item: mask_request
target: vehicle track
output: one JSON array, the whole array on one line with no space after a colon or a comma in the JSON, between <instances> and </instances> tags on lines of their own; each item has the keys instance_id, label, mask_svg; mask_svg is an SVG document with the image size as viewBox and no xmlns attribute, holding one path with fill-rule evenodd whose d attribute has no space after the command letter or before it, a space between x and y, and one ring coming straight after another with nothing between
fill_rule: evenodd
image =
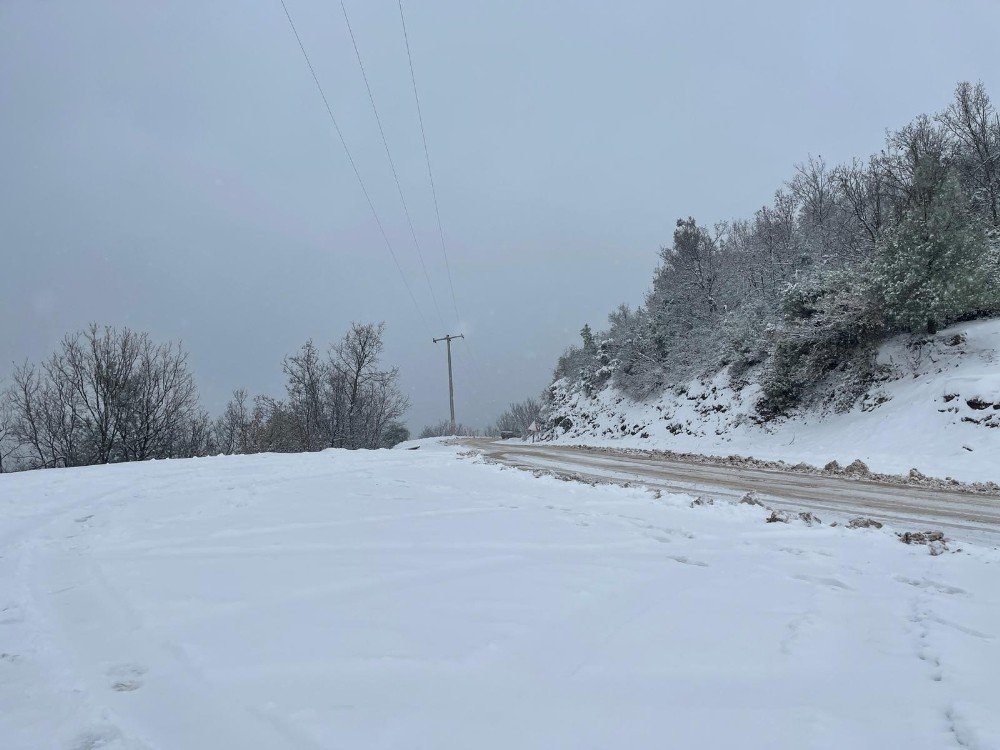
<instances>
[{"instance_id":1,"label":"vehicle track","mask_svg":"<svg viewBox=\"0 0 1000 750\"><path fill-rule=\"evenodd\" d=\"M484 439L469 439L465 444L479 451L487 458L518 468L539 469L591 479L627 481L667 491L736 499L749 491L755 491L763 502L781 509L812 511L827 520L840 520L862 515L890 524L901 530L940 529L951 538L995 546L1000 544L1000 497L946 489L777 469L704 463L668 457L620 454L610 450L555 445L500 443Z\"/></svg>"}]
</instances>

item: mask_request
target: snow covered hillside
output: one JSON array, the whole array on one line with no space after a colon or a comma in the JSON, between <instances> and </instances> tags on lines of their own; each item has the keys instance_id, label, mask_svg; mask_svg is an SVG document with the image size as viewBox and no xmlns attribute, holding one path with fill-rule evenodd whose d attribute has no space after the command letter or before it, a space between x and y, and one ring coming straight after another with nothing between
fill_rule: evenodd
<instances>
[{"instance_id":1,"label":"snow covered hillside","mask_svg":"<svg viewBox=\"0 0 1000 750\"><path fill-rule=\"evenodd\" d=\"M670 450L715 455L738 455L822 466L835 459L843 466L859 458L876 472L906 474L912 467L931 477L952 477L966 481L1000 481L1000 319L960 324L916 341L908 337L896 337L881 348L878 361L887 366L887 374L845 414L821 409L803 410L794 417L761 424L754 410L760 389L752 383L740 389L731 386L726 370L710 380L694 380L682 392L670 391L647 402L634 403L609 387L590 397L556 382L552 417L563 422L547 436L559 442Z\"/></svg>"},{"instance_id":2,"label":"snow covered hillside","mask_svg":"<svg viewBox=\"0 0 1000 750\"><path fill-rule=\"evenodd\" d=\"M369 748L789 748L1000 748L1000 629L999 551L972 547L932 557L925 546L902 545L890 531L766 522L763 508L725 503L691 508L691 498L568 482L476 462L452 448L425 442L416 450L218 457L0 475L0 747L9 750L121 748Z\"/></svg>"}]
</instances>

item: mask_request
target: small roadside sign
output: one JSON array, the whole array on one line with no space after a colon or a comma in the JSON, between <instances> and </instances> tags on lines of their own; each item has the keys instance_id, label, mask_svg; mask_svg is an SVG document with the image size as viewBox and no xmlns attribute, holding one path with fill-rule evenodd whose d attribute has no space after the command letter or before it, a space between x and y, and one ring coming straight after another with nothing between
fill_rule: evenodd
<instances>
[{"instance_id":1,"label":"small roadside sign","mask_svg":"<svg viewBox=\"0 0 1000 750\"><path fill-rule=\"evenodd\" d=\"M535 440L535 436L541 429L536 420L532 422L528 427L528 432L531 433L533 443Z\"/></svg>"}]
</instances>

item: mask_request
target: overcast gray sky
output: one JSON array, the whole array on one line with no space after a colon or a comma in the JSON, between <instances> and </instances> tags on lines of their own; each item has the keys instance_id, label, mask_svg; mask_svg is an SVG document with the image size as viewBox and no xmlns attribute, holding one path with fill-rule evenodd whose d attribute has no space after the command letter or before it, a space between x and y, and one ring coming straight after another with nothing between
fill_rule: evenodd
<instances>
[{"instance_id":1,"label":"overcast gray sky","mask_svg":"<svg viewBox=\"0 0 1000 750\"><path fill-rule=\"evenodd\" d=\"M837 162L878 149L885 129L944 106L958 80L980 80L1000 96L1000 4L992 0L782 2L490 2L409 0L405 8L461 321L455 321L430 197L396 0L345 0L445 320L439 323L413 247L337 1L286 0L428 324L423 324L399 279L287 25L280 2L0 0L0 379L14 361L44 357L64 333L93 321L130 326L186 342L206 407L218 412L234 387L280 395L280 359L309 337L323 343L338 338L352 319L387 321L387 359L401 367L413 428L447 417L445 353L430 337L463 330L469 339L455 345L458 419L484 425L508 402L541 392L557 356L586 321L599 326L617 303L639 303L676 217L691 215L706 223L753 213L809 153Z\"/></svg>"}]
</instances>

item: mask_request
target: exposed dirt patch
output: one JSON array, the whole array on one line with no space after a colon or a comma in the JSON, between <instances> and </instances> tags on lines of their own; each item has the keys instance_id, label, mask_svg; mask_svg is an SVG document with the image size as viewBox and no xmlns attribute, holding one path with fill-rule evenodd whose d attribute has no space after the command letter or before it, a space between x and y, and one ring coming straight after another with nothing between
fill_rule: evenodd
<instances>
[{"instance_id":1,"label":"exposed dirt patch","mask_svg":"<svg viewBox=\"0 0 1000 750\"><path fill-rule=\"evenodd\" d=\"M846 527L851 529L866 528L873 528L880 529L884 526L881 522L867 517L857 517L850 520L846 525Z\"/></svg>"}]
</instances>

